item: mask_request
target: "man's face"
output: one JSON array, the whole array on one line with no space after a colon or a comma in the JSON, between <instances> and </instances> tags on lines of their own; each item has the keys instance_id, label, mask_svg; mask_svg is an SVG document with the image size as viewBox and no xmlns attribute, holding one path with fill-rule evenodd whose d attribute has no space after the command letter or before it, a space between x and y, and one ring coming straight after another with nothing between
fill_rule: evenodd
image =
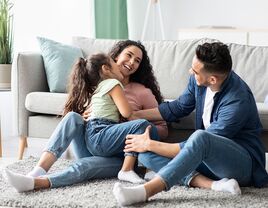
<instances>
[{"instance_id":1,"label":"man's face","mask_svg":"<svg viewBox=\"0 0 268 208\"><path fill-rule=\"evenodd\" d=\"M189 70L190 74L193 74L197 83L198 86L209 86L211 84L210 81L211 75L204 71L203 66L204 68L204 64L200 61L198 60L196 56L195 55L192 62L192 66Z\"/></svg>"}]
</instances>

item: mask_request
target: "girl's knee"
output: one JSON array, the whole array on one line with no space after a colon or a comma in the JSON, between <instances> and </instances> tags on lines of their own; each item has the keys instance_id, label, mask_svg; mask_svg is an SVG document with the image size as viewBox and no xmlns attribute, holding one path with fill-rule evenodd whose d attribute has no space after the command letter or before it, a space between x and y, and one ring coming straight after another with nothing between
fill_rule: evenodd
<instances>
[{"instance_id":1,"label":"girl's knee","mask_svg":"<svg viewBox=\"0 0 268 208\"><path fill-rule=\"evenodd\" d=\"M160 138L158 134L158 131L155 125L154 124L150 124L151 126L150 135L151 139L158 141L160 141Z\"/></svg>"},{"instance_id":2,"label":"girl's knee","mask_svg":"<svg viewBox=\"0 0 268 208\"><path fill-rule=\"evenodd\" d=\"M149 122L145 119L138 119L137 121L136 119L137 125L137 126L141 131L142 134L145 130L150 124L150 122Z\"/></svg>"},{"instance_id":3,"label":"girl's knee","mask_svg":"<svg viewBox=\"0 0 268 208\"><path fill-rule=\"evenodd\" d=\"M139 119L140 124L146 128L146 127L150 125L150 122L145 119Z\"/></svg>"}]
</instances>

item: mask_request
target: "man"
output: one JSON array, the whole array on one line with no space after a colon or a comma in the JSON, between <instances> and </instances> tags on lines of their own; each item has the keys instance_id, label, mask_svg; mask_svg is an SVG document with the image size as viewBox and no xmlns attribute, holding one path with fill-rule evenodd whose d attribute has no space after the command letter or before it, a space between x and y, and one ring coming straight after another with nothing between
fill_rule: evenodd
<instances>
[{"instance_id":1,"label":"man","mask_svg":"<svg viewBox=\"0 0 268 208\"><path fill-rule=\"evenodd\" d=\"M170 122L175 121L182 117L189 115L195 108L196 112L196 131L184 142L177 144L169 144L151 140L149 134L149 129L142 135L129 135L126 142L125 151L145 152L140 154L139 159L145 166L157 172L157 176L150 181L142 185L134 187L124 187L118 183L114 186L114 194L119 204L123 206L139 202L145 201L150 197L161 191L170 189L171 187L179 182L187 185L216 189L222 189L222 186L227 186L228 190L232 185L234 193L239 193L240 189L238 185L236 187L236 181L242 186L252 186L260 187L265 186L268 182L268 177L265 167L265 152L264 147L259 138L262 129L254 97L251 91L245 82L236 74L232 70L232 60L227 46L219 42L213 43L205 43L197 47L190 70L191 76L187 87L182 95L174 101L167 103L162 103L158 108L140 111L134 114L135 117L151 120L158 120L163 119ZM211 179L219 181L213 182Z\"/></svg>"}]
</instances>

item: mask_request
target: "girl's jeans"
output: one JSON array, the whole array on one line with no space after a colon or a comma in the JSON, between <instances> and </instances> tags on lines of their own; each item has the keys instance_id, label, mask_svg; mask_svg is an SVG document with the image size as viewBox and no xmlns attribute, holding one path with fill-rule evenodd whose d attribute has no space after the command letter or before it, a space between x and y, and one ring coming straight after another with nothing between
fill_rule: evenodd
<instances>
[{"instance_id":1,"label":"girl's jeans","mask_svg":"<svg viewBox=\"0 0 268 208\"><path fill-rule=\"evenodd\" d=\"M121 147L115 147L114 147L118 152L118 157L105 157L93 156L87 147L86 142L89 138L85 138L86 124L83 119L81 115L71 112L64 117L55 130L49 140L45 151L51 152L53 154L58 158L62 155L72 141L72 147L75 157L78 158L72 165L65 169L59 172L47 175L50 182L52 188L63 186L70 185L88 180L93 179L107 178L116 177L122 166L123 159L123 155L124 141L116 140L114 144L110 140L116 138L112 136L109 141L107 141L111 143L109 145L117 145ZM151 135L153 139L154 138L158 139L157 129L152 125ZM141 121L137 120L140 125L143 126L143 133L145 128L150 124L148 121L144 120ZM126 130L122 129L123 132L128 134ZM111 148L108 144L106 148ZM121 152L120 154L120 149L121 148ZM92 151L92 147L90 150Z\"/></svg>"},{"instance_id":2,"label":"girl's jeans","mask_svg":"<svg viewBox=\"0 0 268 208\"><path fill-rule=\"evenodd\" d=\"M164 180L167 190L176 184L180 184L189 185L191 180L198 172L212 179L217 180L223 178L235 178L241 186L245 186L250 185L251 181L252 164L252 160L248 152L243 147L231 140L224 137L212 134L204 130L197 130L191 135L187 141L179 144L181 148L180 152L172 159L157 155L151 152L139 153L139 161L148 168L158 173L159 176Z\"/></svg>"},{"instance_id":3,"label":"girl's jeans","mask_svg":"<svg viewBox=\"0 0 268 208\"><path fill-rule=\"evenodd\" d=\"M103 156L107 157L112 156L124 156L123 150L125 145L125 139L128 134L143 134L145 130L150 124L147 120L141 119L120 123L114 122L110 120L104 119L92 119L87 123L86 127L86 131L85 135L87 148L93 156ZM156 129L152 130L153 138L158 139L157 137ZM137 156L137 153L131 153L127 155Z\"/></svg>"}]
</instances>

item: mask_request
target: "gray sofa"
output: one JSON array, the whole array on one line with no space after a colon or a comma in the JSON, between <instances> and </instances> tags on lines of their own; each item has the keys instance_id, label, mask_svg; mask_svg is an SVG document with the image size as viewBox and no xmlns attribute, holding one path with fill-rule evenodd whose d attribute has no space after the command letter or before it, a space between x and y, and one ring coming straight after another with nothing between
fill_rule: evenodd
<instances>
[{"instance_id":1,"label":"gray sofa","mask_svg":"<svg viewBox=\"0 0 268 208\"><path fill-rule=\"evenodd\" d=\"M20 136L19 157L22 158L27 137L48 138L60 120L60 117L67 94L63 93L53 93L49 92L44 66L43 59L40 53L22 52L15 57L12 70L12 89L14 97L14 117L16 134ZM143 42L147 50L163 95L165 99L175 99L181 94L187 84L189 76L188 70L191 66L192 60L196 46L207 41L211 43L212 39L199 39L195 40L173 41L145 41ZM268 93L268 47L257 47L234 44L229 44L233 60L233 69L247 82L254 94L257 104L260 116L264 129L262 138L268 150L268 105L264 104L265 97ZM84 56L101 51L106 52L115 44L116 40L105 40L91 39L83 37L74 37L72 43L75 46L81 48ZM168 140L172 142L179 141L187 137L194 130L194 112L189 116L182 119L177 123L168 124L170 132Z\"/></svg>"}]
</instances>

